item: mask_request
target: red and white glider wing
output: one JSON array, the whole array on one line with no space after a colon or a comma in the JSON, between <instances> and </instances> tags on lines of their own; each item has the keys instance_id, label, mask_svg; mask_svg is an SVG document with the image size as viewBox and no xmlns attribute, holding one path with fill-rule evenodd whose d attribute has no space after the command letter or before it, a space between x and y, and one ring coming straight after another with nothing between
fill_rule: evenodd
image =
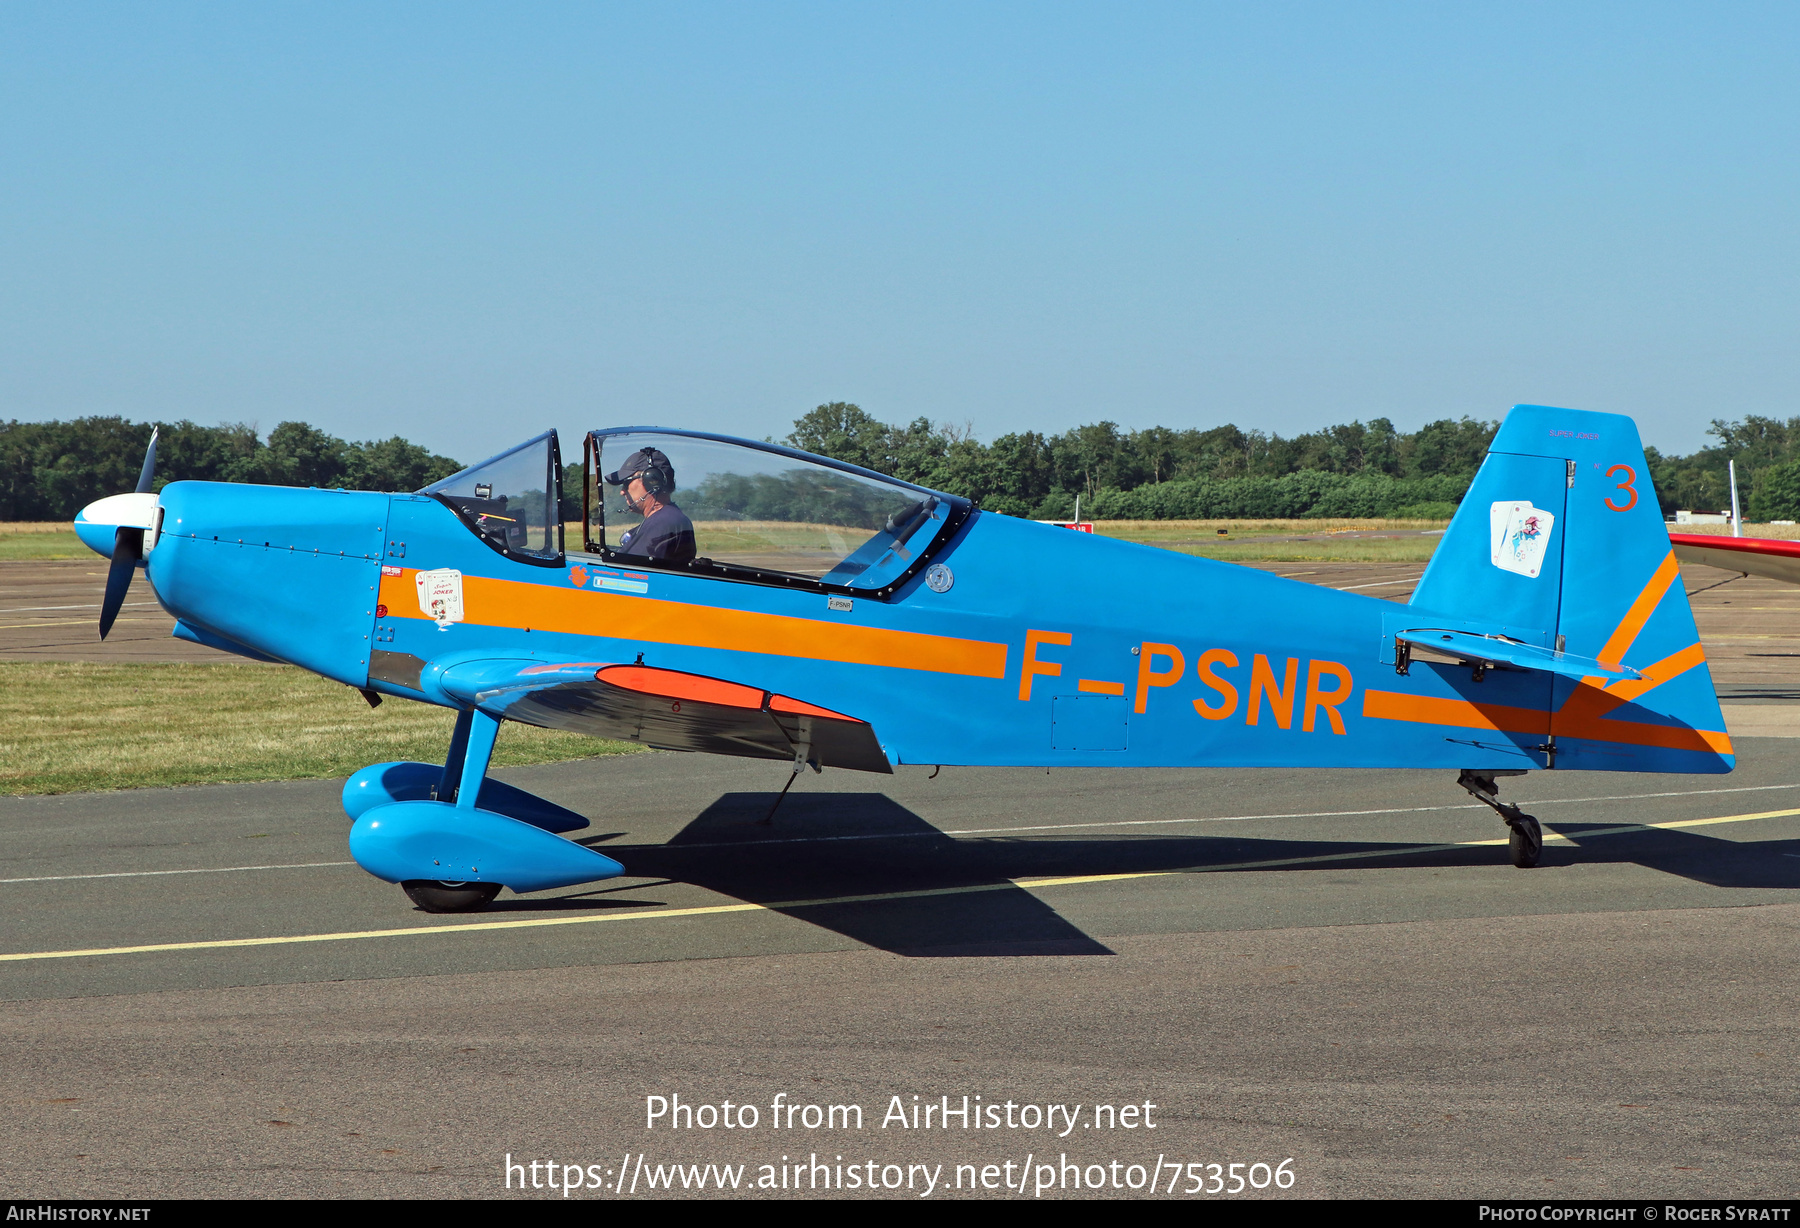
<instances>
[{"instance_id":1,"label":"red and white glider wing","mask_svg":"<svg viewBox=\"0 0 1800 1228\"><path fill-rule=\"evenodd\" d=\"M1699 564L1775 579L1789 584L1800 584L1800 542L1757 538L1671 533L1670 538L1675 553L1680 562Z\"/></svg>"}]
</instances>

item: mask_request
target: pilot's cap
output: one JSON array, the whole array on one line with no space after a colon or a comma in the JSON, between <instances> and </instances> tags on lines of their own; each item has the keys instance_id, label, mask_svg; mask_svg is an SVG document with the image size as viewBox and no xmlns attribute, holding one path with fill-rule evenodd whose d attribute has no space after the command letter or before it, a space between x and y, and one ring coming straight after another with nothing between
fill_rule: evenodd
<instances>
[{"instance_id":1,"label":"pilot's cap","mask_svg":"<svg viewBox=\"0 0 1800 1228\"><path fill-rule=\"evenodd\" d=\"M639 476L645 477L646 488L655 493L673 490L675 486L675 478L672 465L667 456L658 449L652 447L638 450L630 454L615 472L606 476L604 480L610 485L623 486Z\"/></svg>"}]
</instances>

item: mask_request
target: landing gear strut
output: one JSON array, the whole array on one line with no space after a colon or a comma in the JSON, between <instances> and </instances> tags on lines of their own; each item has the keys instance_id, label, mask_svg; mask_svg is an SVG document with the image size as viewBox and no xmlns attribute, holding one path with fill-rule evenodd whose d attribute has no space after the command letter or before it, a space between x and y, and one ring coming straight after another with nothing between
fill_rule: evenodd
<instances>
[{"instance_id":1,"label":"landing gear strut","mask_svg":"<svg viewBox=\"0 0 1800 1228\"><path fill-rule=\"evenodd\" d=\"M474 810L499 730L499 720L470 707L459 712L442 776L435 792L436 800L458 804ZM497 895L504 884L478 881L446 881L420 879L401 882L402 889L418 908L429 913L469 912L484 909Z\"/></svg>"},{"instance_id":2,"label":"landing gear strut","mask_svg":"<svg viewBox=\"0 0 1800 1228\"><path fill-rule=\"evenodd\" d=\"M1499 799L1497 777L1503 776L1526 775L1522 770L1499 770L1483 772L1463 769L1457 783L1478 800L1495 810L1510 828L1509 848L1513 864L1521 869L1535 867L1540 859L1543 841L1542 831L1538 821L1515 806Z\"/></svg>"},{"instance_id":3,"label":"landing gear strut","mask_svg":"<svg viewBox=\"0 0 1800 1228\"><path fill-rule=\"evenodd\" d=\"M486 775L500 720L484 712L466 708L459 717L446 765L407 762L372 764L345 781L342 804L352 821L347 844L356 863L380 880L399 884L413 903L428 913L474 911L489 905L503 886L525 894L601 880L624 872L619 862L561 835L589 826L583 816Z\"/></svg>"}]
</instances>

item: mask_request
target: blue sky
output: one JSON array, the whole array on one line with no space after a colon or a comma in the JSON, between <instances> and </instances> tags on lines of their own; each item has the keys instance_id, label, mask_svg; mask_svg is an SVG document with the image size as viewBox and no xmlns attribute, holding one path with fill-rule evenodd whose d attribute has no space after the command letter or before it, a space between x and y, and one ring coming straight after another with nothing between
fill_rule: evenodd
<instances>
[{"instance_id":1,"label":"blue sky","mask_svg":"<svg viewBox=\"0 0 1800 1228\"><path fill-rule=\"evenodd\" d=\"M1713 417L1800 414L1800 230L1795 223L1800 5L1614 4L601 5L35 4L0 5L0 419L101 414L259 423L301 418L353 439L402 434L469 461L537 430L653 422L777 438L812 404L845 398L888 420L970 420L981 438L1110 418L1128 427L1238 425L1286 433L1385 414L1402 427L1534 401L1634 414L1648 443L1687 452Z\"/></svg>"}]
</instances>

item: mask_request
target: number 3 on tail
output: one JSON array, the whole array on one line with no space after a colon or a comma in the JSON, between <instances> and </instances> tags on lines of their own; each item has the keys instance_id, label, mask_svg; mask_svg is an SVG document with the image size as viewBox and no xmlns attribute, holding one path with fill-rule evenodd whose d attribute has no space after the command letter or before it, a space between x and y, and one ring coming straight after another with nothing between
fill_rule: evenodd
<instances>
[{"instance_id":1,"label":"number 3 on tail","mask_svg":"<svg viewBox=\"0 0 1800 1228\"><path fill-rule=\"evenodd\" d=\"M1636 475L1634 468L1621 463L1613 466L1607 470L1606 476L1610 479L1622 471L1626 476L1617 486L1617 491L1627 492L1629 498L1623 504L1615 503L1616 493L1607 497L1604 502L1609 509L1620 512L1629 510L1635 506L1639 495L1634 486Z\"/></svg>"}]
</instances>

